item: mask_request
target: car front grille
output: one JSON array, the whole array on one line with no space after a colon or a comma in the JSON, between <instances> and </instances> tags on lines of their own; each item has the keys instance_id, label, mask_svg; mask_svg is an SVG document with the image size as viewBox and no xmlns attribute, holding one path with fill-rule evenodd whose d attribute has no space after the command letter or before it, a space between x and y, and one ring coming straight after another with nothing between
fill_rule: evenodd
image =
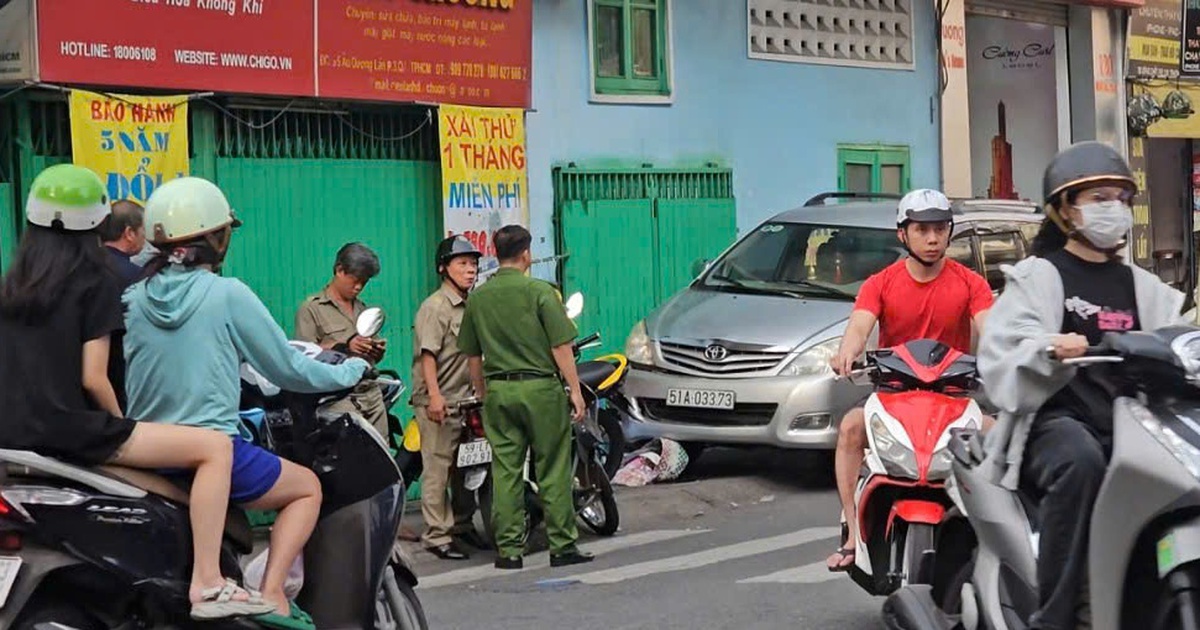
<instances>
[{"instance_id":1,"label":"car front grille","mask_svg":"<svg viewBox=\"0 0 1200 630\"><path fill-rule=\"evenodd\" d=\"M660 351L665 362L670 365L698 373L717 376L743 376L771 372L788 356L788 352L753 351L726 349L727 355L719 361L710 360L706 355L706 347L670 342L660 342Z\"/></svg>"},{"instance_id":2,"label":"car front grille","mask_svg":"<svg viewBox=\"0 0 1200 630\"><path fill-rule=\"evenodd\" d=\"M668 406L664 399L640 398L639 402L645 415L653 421L678 424L692 424L708 426L763 426L769 424L774 416L778 405L773 403L737 403L732 410L677 407Z\"/></svg>"}]
</instances>

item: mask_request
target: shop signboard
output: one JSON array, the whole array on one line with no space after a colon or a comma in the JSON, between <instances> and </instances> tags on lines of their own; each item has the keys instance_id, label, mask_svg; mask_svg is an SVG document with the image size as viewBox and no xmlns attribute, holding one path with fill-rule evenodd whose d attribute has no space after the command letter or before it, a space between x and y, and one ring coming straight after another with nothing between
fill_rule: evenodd
<instances>
[{"instance_id":1,"label":"shop signboard","mask_svg":"<svg viewBox=\"0 0 1200 630\"><path fill-rule=\"evenodd\" d=\"M529 221L527 172L526 167L524 113L522 109L440 106L439 111L439 132L443 184L444 224L448 235L463 234L485 255L480 262L480 273L491 271L497 264L492 239L494 232L505 225L516 224L528 227Z\"/></svg>"},{"instance_id":2,"label":"shop signboard","mask_svg":"<svg viewBox=\"0 0 1200 630\"><path fill-rule=\"evenodd\" d=\"M1181 40L1181 76L1193 78L1200 77L1200 0L1185 0L1182 11L1183 29Z\"/></svg>"},{"instance_id":3,"label":"shop signboard","mask_svg":"<svg viewBox=\"0 0 1200 630\"><path fill-rule=\"evenodd\" d=\"M1132 210L1134 221L1128 248L1135 264L1146 269L1152 268L1153 262L1151 247L1152 240L1151 225L1150 196L1147 187L1145 148L1145 139L1133 136L1129 141L1129 163L1138 187L1138 192L1132 201Z\"/></svg>"},{"instance_id":4,"label":"shop signboard","mask_svg":"<svg viewBox=\"0 0 1200 630\"><path fill-rule=\"evenodd\" d=\"M0 84L9 83L17 83L32 79L34 75L32 4L34 0L0 0Z\"/></svg>"},{"instance_id":5,"label":"shop signboard","mask_svg":"<svg viewBox=\"0 0 1200 630\"><path fill-rule=\"evenodd\" d=\"M468 104L527 108L531 102L532 0L476 0L460 2L373 0L158 0L39 0L37 15L38 79L49 82L341 99Z\"/></svg>"},{"instance_id":6,"label":"shop signboard","mask_svg":"<svg viewBox=\"0 0 1200 630\"><path fill-rule=\"evenodd\" d=\"M1128 45L1128 76L1135 79L1175 79L1180 75L1182 22L1184 3L1179 0L1146 0L1144 5L1130 11Z\"/></svg>"}]
</instances>

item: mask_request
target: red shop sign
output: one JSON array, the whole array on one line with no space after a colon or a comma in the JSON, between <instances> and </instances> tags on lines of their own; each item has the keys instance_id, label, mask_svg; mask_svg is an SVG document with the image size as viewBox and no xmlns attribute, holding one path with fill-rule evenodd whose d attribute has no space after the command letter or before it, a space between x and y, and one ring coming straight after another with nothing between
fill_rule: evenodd
<instances>
[{"instance_id":1,"label":"red shop sign","mask_svg":"<svg viewBox=\"0 0 1200 630\"><path fill-rule=\"evenodd\" d=\"M132 0L38 0L38 53L39 76L42 81L283 95L310 95L314 93L314 38L315 20L313 3L300 0Z\"/></svg>"},{"instance_id":2,"label":"red shop sign","mask_svg":"<svg viewBox=\"0 0 1200 630\"><path fill-rule=\"evenodd\" d=\"M450 103L469 105L528 107L531 101L532 0L38 0L38 77L47 82L391 101Z\"/></svg>"},{"instance_id":3,"label":"red shop sign","mask_svg":"<svg viewBox=\"0 0 1200 630\"><path fill-rule=\"evenodd\" d=\"M318 88L319 96L497 106L527 107L531 102L532 0L320 0L318 14Z\"/></svg>"}]
</instances>

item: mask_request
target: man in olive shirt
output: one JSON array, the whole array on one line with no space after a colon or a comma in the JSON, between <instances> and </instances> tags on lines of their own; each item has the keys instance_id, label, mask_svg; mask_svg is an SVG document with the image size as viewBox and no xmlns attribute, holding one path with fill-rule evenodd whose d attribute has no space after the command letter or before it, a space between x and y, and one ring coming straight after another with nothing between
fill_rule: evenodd
<instances>
[{"instance_id":1,"label":"man in olive shirt","mask_svg":"<svg viewBox=\"0 0 1200 630\"><path fill-rule=\"evenodd\" d=\"M496 568L517 570L523 566L525 513L522 473L527 451L531 448L545 512L552 566L563 566L592 561L593 557L576 548L577 534L573 496L571 419L582 420L585 411L571 344L578 334L556 290L549 283L529 278L531 235L525 228L513 225L500 228L493 237L500 268L491 279L473 293L468 302L458 340L459 348L468 356L472 380L479 395L486 395L483 418L486 432L493 449L492 475L494 484L493 519L497 549ZM559 374L570 389L570 403L565 393Z\"/></svg>"},{"instance_id":2,"label":"man in olive shirt","mask_svg":"<svg viewBox=\"0 0 1200 630\"><path fill-rule=\"evenodd\" d=\"M458 349L458 336L466 306L468 292L475 283L481 253L463 236L444 239L437 248L435 263L443 285L424 301L417 312L414 328L413 395L411 400L420 432L423 468L422 479L422 511L427 528L422 538L425 548L431 553L446 560L465 560L470 556L460 542L482 549L487 546L475 531L472 518L476 507L473 494L464 488L464 479L453 458L462 435L463 419L457 404L473 395L467 359ZM447 489L451 504L447 505Z\"/></svg>"},{"instance_id":3,"label":"man in olive shirt","mask_svg":"<svg viewBox=\"0 0 1200 630\"><path fill-rule=\"evenodd\" d=\"M328 349L336 348L366 359L374 364L382 360L386 345L383 339L369 339L358 336L356 332L356 321L367 307L358 297L368 282L380 272L379 259L371 249L360 243L349 243L340 248L336 256L332 279L322 291L305 299L295 316L295 339L314 343ZM380 388L376 383L364 382L346 399L337 403L332 410L340 412L357 411L374 427L386 441L389 437L387 413Z\"/></svg>"}]
</instances>

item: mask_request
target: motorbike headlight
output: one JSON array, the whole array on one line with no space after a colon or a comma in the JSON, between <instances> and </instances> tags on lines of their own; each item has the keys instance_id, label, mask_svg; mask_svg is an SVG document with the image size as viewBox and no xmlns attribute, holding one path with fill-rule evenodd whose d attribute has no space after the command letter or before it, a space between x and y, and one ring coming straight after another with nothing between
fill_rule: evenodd
<instances>
[{"instance_id":1,"label":"motorbike headlight","mask_svg":"<svg viewBox=\"0 0 1200 630\"><path fill-rule=\"evenodd\" d=\"M1182 364L1188 375L1195 377L1200 376L1200 330L1183 334L1175 338L1171 344L1171 348Z\"/></svg>"},{"instance_id":2,"label":"motorbike headlight","mask_svg":"<svg viewBox=\"0 0 1200 630\"><path fill-rule=\"evenodd\" d=\"M919 476L915 453L888 430L886 424L878 414L873 414L870 420L871 431L875 451L878 455L889 475L914 478Z\"/></svg>"},{"instance_id":3,"label":"motorbike headlight","mask_svg":"<svg viewBox=\"0 0 1200 630\"><path fill-rule=\"evenodd\" d=\"M1138 403L1131 400L1128 402L1131 414L1148 433L1183 466L1196 478L1200 480L1200 450L1157 419L1150 410Z\"/></svg>"},{"instance_id":4,"label":"motorbike headlight","mask_svg":"<svg viewBox=\"0 0 1200 630\"><path fill-rule=\"evenodd\" d=\"M952 456L948 448L942 448L933 454L927 476L928 480L941 480L949 478L951 472Z\"/></svg>"},{"instance_id":5,"label":"motorbike headlight","mask_svg":"<svg viewBox=\"0 0 1200 630\"><path fill-rule=\"evenodd\" d=\"M645 322L641 321L634 326L626 340L625 349L625 354L628 361L637 364L649 365L653 363L652 352L652 342L647 332Z\"/></svg>"},{"instance_id":6,"label":"motorbike headlight","mask_svg":"<svg viewBox=\"0 0 1200 630\"><path fill-rule=\"evenodd\" d=\"M785 376L819 376L832 373L830 362L837 352L840 344L840 338L833 338L820 343L799 354L781 373Z\"/></svg>"}]
</instances>

